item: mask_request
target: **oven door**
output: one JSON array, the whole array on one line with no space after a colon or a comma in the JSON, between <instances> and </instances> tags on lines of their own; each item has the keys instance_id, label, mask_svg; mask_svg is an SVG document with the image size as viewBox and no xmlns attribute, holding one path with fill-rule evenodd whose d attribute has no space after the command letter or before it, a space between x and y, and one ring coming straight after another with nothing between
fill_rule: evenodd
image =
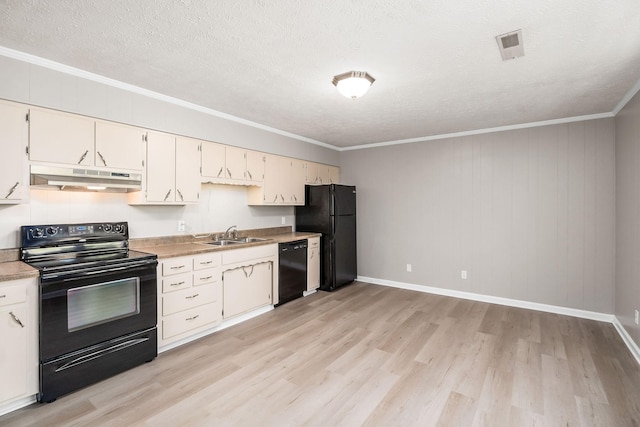
<instances>
[{"instance_id":1,"label":"oven door","mask_svg":"<svg viewBox=\"0 0 640 427\"><path fill-rule=\"evenodd\" d=\"M41 275L40 297L40 358L41 362L122 336L156 326L157 320L156 285L156 260L147 260L130 264L74 273L70 275L61 274L49 277L45 274Z\"/></svg>"}]
</instances>

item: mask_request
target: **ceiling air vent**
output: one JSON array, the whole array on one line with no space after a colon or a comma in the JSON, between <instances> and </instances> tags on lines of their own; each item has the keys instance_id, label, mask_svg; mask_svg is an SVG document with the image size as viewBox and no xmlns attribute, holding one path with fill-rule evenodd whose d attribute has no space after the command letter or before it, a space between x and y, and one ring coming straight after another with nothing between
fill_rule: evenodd
<instances>
[{"instance_id":1,"label":"ceiling air vent","mask_svg":"<svg viewBox=\"0 0 640 427\"><path fill-rule=\"evenodd\" d=\"M496 36L497 41L501 55L503 60L513 59L515 58L524 56L524 52L522 36L522 29L514 31L508 33Z\"/></svg>"}]
</instances>

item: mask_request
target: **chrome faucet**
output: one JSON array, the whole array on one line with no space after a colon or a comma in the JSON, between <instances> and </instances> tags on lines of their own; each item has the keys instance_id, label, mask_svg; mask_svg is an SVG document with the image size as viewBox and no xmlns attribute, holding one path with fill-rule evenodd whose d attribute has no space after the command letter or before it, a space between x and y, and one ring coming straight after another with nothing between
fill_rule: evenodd
<instances>
[{"instance_id":1,"label":"chrome faucet","mask_svg":"<svg viewBox=\"0 0 640 427\"><path fill-rule=\"evenodd\" d=\"M237 232L237 227L235 224L227 229L223 235L223 239L231 239L233 233L233 238L237 238L238 230ZM233 229L236 228L233 232L232 234L231 231Z\"/></svg>"}]
</instances>

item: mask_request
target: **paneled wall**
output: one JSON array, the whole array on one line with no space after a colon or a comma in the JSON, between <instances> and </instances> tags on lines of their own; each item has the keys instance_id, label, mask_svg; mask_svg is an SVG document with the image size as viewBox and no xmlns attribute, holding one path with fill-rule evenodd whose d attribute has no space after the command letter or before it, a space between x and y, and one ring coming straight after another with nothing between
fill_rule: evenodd
<instances>
[{"instance_id":1,"label":"paneled wall","mask_svg":"<svg viewBox=\"0 0 640 427\"><path fill-rule=\"evenodd\" d=\"M613 314L614 288L614 215L615 167L613 118L574 123L346 152L341 153L342 181L358 186L358 259L360 276L482 294ZM468 279L461 279L461 270L467 270ZM411 264L413 272L407 272L407 264Z\"/></svg>"},{"instance_id":2,"label":"paneled wall","mask_svg":"<svg viewBox=\"0 0 640 427\"><path fill-rule=\"evenodd\" d=\"M640 310L640 93L633 98L616 117L615 121L616 125L616 276L615 299L615 315L638 346L640 346L640 327L634 323L634 310Z\"/></svg>"}]
</instances>

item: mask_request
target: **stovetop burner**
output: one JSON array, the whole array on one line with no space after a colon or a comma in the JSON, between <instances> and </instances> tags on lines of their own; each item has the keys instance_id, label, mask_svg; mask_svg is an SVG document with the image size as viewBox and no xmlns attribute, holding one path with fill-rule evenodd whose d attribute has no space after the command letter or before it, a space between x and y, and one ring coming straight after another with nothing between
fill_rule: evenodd
<instances>
[{"instance_id":1,"label":"stovetop burner","mask_svg":"<svg viewBox=\"0 0 640 427\"><path fill-rule=\"evenodd\" d=\"M76 272L92 273L102 268L112 268L132 264L138 264L146 260L155 262L155 255L129 250L128 245L128 224L124 222L110 223L62 224L21 226L21 259L25 262L41 271L41 275L57 273L72 274Z\"/></svg>"}]
</instances>

